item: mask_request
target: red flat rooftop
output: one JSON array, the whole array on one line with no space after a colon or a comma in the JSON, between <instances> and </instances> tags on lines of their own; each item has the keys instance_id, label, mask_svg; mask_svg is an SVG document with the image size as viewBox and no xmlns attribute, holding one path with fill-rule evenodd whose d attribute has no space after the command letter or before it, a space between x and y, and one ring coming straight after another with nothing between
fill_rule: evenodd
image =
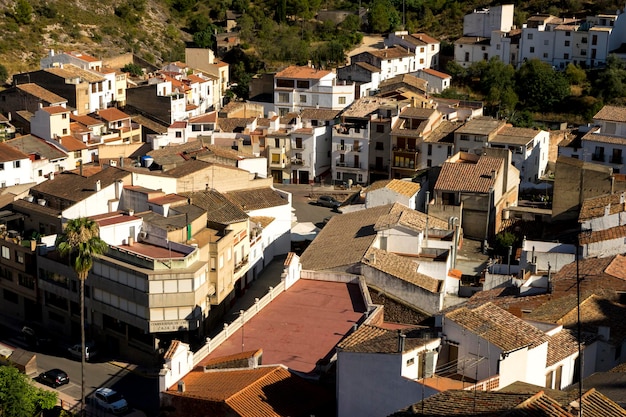
<instances>
[{"instance_id":1,"label":"red flat rooftop","mask_svg":"<svg viewBox=\"0 0 626 417\"><path fill-rule=\"evenodd\" d=\"M317 362L331 356L337 344L363 316L365 307L358 285L301 279L290 288L281 294L237 331L230 335L228 339L198 364L201 365L213 358L229 355L247 350L263 349L263 364L282 364L293 370L308 373L314 371Z\"/></svg>"}]
</instances>

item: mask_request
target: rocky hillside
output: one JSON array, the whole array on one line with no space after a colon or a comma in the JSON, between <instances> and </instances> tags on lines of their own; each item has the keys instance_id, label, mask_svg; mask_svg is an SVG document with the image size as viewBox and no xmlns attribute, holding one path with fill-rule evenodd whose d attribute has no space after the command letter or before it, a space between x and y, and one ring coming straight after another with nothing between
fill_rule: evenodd
<instances>
[{"instance_id":1,"label":"rocky hillside","mask_svg":"<svg viewBox=\"0 0 626 417\"><path fill-rule=\"evenodd\" d=\"M184 43L191 37L179 28L185 25L172 16L167 5L162 1L144 0L105 2L93 0L60 0L47 2L43 0L27 1L0 0L0 8L5 16L0 22L0 61L7 69L9 74L38 68L40 59L47 54L50 49L67 51L79 50L98 56L110 56L131 51L150 62L159 63L164 60L173 60L180 59Z\"/></svg>"}]
</instances>

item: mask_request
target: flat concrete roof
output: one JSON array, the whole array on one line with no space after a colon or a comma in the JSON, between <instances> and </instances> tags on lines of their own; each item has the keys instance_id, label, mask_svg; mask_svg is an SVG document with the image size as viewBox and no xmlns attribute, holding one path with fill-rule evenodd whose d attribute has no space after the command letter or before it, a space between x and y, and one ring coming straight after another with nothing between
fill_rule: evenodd
<instances>
[{"instance_id":1,"label":"flat concrete roof","mask_svg":"<svg viewBox=\"0 0 626 417\"><path fill-rule=\"evenodd\" d=\"M261 348L263 352L262 364L282 364L293 370L306 373L314 371L317 362L321 360L325 361L332 355L337 344L363 316L365 307L358 285L301 279L290 288L281 294L237 331L230 335L228 339L198 364L202 365L207 361L214 358Z\"/></svg>"}]
</instances>

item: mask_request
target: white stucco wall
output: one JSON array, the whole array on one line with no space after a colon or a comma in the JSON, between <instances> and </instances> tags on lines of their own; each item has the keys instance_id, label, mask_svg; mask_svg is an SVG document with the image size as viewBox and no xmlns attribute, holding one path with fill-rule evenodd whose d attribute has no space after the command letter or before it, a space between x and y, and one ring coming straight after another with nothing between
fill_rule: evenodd
<instances>
[{"instance_id":1,"label":"white stucco wall","mask_svg":"<svg viewBox=\"0 0 626 417\"><path fill-rule=\"evenodd\" d=\"M337 395L338 417L366 416L371 417L385 417L398 410L421 400L423 392L425 398L434 395L437 391L420 383L401 376L402 354L373 354L346 352L339 351L337 362Z\"/></svg>"}]
</instances>

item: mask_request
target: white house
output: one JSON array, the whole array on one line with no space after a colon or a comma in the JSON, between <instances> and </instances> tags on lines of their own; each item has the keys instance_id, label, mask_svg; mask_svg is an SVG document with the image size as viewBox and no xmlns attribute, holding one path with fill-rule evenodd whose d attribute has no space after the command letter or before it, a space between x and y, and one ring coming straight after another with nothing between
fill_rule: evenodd
<instances>
[{"instance_id":1,"label":"white house","mask_svg":"<svg viewBox=\"0 0 626 417\"><path fill-rule=\"evenodd\" d=\"M591 257L605 257L624 253L624 242L626 238L626 211L625 207L626 199L626 192L621 192L612 194L599 196L585 199L582 204L578 220L581 226L580 241L582 248L582 256L586 258Z\"/></svg>"},{"instance_id":2,"label":"white house","mask_svg":"<svg viewBox=\"0 0 626 417\"><path fill-rule=\"evenodd\" d=\"M408 329L396 331L368 324L364 324L337 345L337 417L368 416L387 416L419 400L429 397L440 391L424 383L424 379L432 376L437 362L440 339L431 337L422 329Z\"/></svg>"},{"instance_id":3,"label":"white house","mask_svg":"<svg viewBox=\"0 0 626 417\"><path fill-rule=\"evenodd\" d=\"M30 130L32 134L46 140L50 140L70 134L70 117L71 113L69 109L63 106L49 106L40 108L32 115L30 122Z\"/></svg>"},{"instance_id":4,"label":"white house","mask_svg":"<svg viewBox=\"0 0 626 417\"><path fill-rule=\"evenodd\" d=\"M0 188L33 182L32 173L32 162L29 157L29 155L5 143L0 143Z\"/></svg>"},{"instance_id":5,"label":"white house","mask_svg":"<svg viewBox=\"0 0 626 417\"><path fill-rule=\"evenodd\" d=\"M30 178L27 182L31 182L40 183L51 177L57 172L70 168L75 168L67 164L68 154L55 141L47 141L32 135L21 135L4 143L12 147L16 150L29 156L31 169Z\"/></svg>"},{"instance_id":6,"label":"white house","mask_svg":"<svg viewBox=\"0 0 626 417\"><path fill-rule=\"evenodd\" d=\"M428 83L428 92L436 94L441 93L445 90L450 87L452 78L451 76L445 73L435 70L431 68L420 69L417 73L418 77L427 81Z\"/></svg>"},{"instance_id":7,"label":"white house","mask_svg":"<svg viewBox=\"0 0 626 417\"><path fill-rule=\"evenodd\" d=\"M274 101L276 114L282 116L292 112L299 112L305 109L314 109L318 108L336 110L342 110L354 101L355 93L354 82L337 80L337 74L331 71L317 69L306 66L290 66L274 75Z\"/></svg>"},{"instance_id":8,"label":"white house","mask_svg":"<svg viewBox=\"0 0 626 417\"><path fill-rule=\"evenodd\" d=\"M578 354L578 344L575 333L554 324L524 321L492 303L487 303L474 308L462 307L437 317L435 321L442 326L442 338L444 342L440 356L446 363L455 363L456 373L481 381L489 381L489 385L495 390L518 381L554 389L563 389L573 383Z\"/></svg>"},{"instance_id":9,"label":"white house","mask_svg":"<svg viewBox=\"0 0 626 417\"><path fill-rule=\"evenodd\" d=\"M423 207L423 195L420 203L418 198L421 188L420 184L410 181L393 179L391 180L381 180L372 184L366 189L365 200L365 207L367 208L376 206L396 203L400 203L414 210L417 210Z\"/></svg>"},{"instance_id":10,"label":"white house","mask_svg":"<svg viewBox=\"0 0 626 417\"><path fill-rule=\"evenodd\" d=\"M512 157L511 164L520 170L520 188L525 189L534 187L545 173L548 161L549 148L550 144L550 136L549 132L542 130L512 127L506 127L497 131L496 135L489 138L486 147L510 149Z\"/></svg>"},{"instance_id":11,"label":"white house","mask_svg":"<svg viewBox=\"0 0 626 417\"><path fill-rule=\"evenodd\" d=\"M421 69L430 68L437 68L439 64L440 41L426 34L422 33L409 34L407 31L397 31L389 34L385 39L383 44L387 47L399 46L414 52L415 56L414 65L410 71L411 73Z\"/></svg>"}]
</instances>

